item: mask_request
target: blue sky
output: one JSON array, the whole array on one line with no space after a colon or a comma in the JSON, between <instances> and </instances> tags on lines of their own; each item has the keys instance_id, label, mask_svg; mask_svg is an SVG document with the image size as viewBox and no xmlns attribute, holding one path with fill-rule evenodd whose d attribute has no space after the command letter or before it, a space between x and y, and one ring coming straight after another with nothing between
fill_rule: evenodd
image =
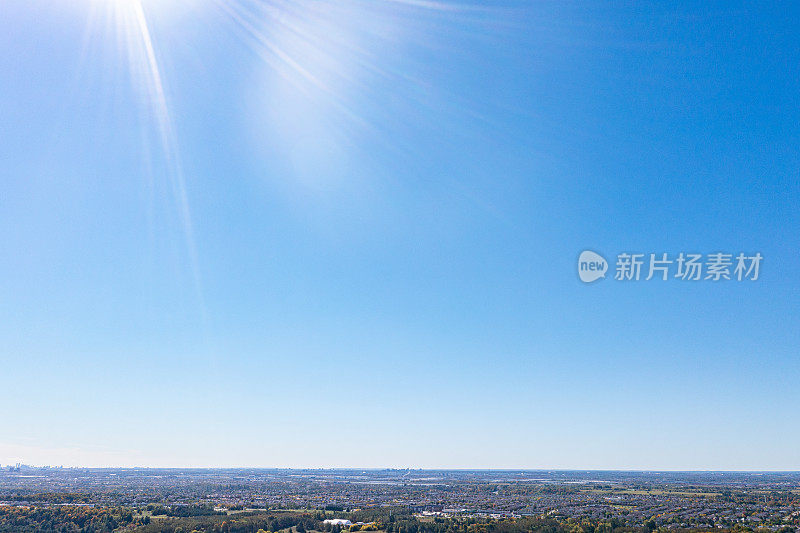
<instances>
[{"instance_id":1,"label":"blue sky","mask_svg":"<svg viewBox=\"0 0 800 533\"><path fill-rule=\"evenodd\" d=\"M0 4L0 410L0 462L72 465L686 469L800 469L800 358L800 211L799 12L793 5L728 2L649 4L498 2L485 3L305 0L297 2L150 0L7 0ZM600 282L584 286L576 275L576 256L587 248L613 259L618 252L760 252L765 259L757 282Z\"/></svg>"}]
</instances>

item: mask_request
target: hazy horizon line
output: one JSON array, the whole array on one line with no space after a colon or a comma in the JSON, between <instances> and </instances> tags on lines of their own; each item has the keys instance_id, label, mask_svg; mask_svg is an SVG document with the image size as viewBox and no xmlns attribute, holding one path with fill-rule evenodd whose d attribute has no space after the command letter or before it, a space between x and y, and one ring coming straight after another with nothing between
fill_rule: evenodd
<instances>
[{"instance_id":1,"label":"hazy horizon line","mask_svg":"<svg viewBox=\"0 0 800 533\"><path fill-rule=\"evenodd\" d=\"M479 472L593 472L667 473L726 473L749 474L776 473L800 473L800 470L762 469L703 469L607 468L548 468L544 467L528 468L458 467L360 467L346 466L307 467L299 466L284 467L276 466L118 466L93 466L42 464L30 464L19 462L12 464L6 464L0 463L0 468L15 467L16 466L41 469L48 468L79 469L110 470L133 470L138 469L161 470L277 470L298 471L303 470L326 471L379 471L383 470L410 471Z\"/></svg>"}]
</instances>

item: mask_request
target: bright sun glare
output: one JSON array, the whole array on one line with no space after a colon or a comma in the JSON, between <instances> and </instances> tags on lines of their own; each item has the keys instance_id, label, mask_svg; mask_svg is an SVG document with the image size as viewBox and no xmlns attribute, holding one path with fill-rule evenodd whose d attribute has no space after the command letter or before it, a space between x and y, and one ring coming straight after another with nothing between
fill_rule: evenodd
<instances>
[{"instance_id":1,"label":"bright sun glare","mask_svg":"<svg viewBox=\"0 0 800 533\"><path fill-rule=\"evenodd\" d=\"M384 68L379 57L380 48L393 48L398 35L436 13L452 14L462 9L457 3L420 0L91 0L91 16L87 35L90 40L97 38L98 25L105 25L105 34L116 52L126 65L127 76L142 99L140 105L152 134L142 135L158 145L147 149L160 152L167 167L162 174L168 175L176 211L181 223L198 294L202 300L193 234L192 218L174 125L170 110L161 59L166 50L158 49L149 18L169 10L188 8L208 19L210 23L226 28L252 51L275 80L281 80L283 93L274 92L271 99L284 98L282 114L275 122L286 128L282 136L291 136L290 128L313 129L326 119L340 129L344 138L351 130L372 128L368 114L364 112L364 95L370 96L370 81L379 78L393 84L410 82ZM299 94L316 104L312 112L304 102L293 106L287 102ZM303 153L297 159L304 160L329 151L328 146L312 147L311 154ZM428 90L422 81L418 90ZM371 108L382 108L379 102Z\"/></svg>"}]
</instances>

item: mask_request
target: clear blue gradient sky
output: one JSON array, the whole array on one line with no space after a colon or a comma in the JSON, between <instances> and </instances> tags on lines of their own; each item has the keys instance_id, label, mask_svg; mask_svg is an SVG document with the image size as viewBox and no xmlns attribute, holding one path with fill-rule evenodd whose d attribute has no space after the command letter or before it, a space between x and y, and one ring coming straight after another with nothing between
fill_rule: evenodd
<instances>
[{"instance_id":1,"label":"clear blue gradient sky","mask_svg":"<svg viewBox=\"0 0 800 533\"><path fill-rule=\"evenodd\" d=\"M365 0L276 2L249 0L2 0L0 15L0 462L73 465L687 469L800 469L800 14L797 3L701 2L640 3L503 1L469 4ZM584 248L605 252L762 252L761 278L753 283L603 282L583 286L576 276L576 258Z\"/></svg>"}]
</instances>

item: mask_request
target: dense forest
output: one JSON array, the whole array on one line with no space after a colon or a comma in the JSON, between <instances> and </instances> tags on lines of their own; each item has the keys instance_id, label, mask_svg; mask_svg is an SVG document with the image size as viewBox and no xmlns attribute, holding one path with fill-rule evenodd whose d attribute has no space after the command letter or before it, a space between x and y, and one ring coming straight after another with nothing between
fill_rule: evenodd
<instances>
[{"instance_id":1,"label":"dense forest","mask_svg":"<svg viewBox=\"0 0 800 533\"><path fill-rule=\"evenodd\" d=\"M389 533L651 533L662 530L652 519L637 525L623 523L615 519L594 522L569 519L549 519L526 517L491 518L470 516L460 517L418 517L406 508L375 507L351 512L322 510L305 512L293 512L274 510L251 511L219 510L203 505L169 507L160 505L151 505L136 509L123 507L101 508L77 505L61 505L49 507L0 507L0 532L15 532L106 533L128 531L136 533L323 533L354 533L360 531L379 531ZM343 529L339 526L324 523L325 519L334 517L350 520L353 524ZM741 526L730 529L716 529L720 533L741 533L762 531ZM794 533L795 529L789 526L775 529L763 529L764 533ZM671 528L672 533L685 533L694 530Z\"/></svg>"}]
</instances>

